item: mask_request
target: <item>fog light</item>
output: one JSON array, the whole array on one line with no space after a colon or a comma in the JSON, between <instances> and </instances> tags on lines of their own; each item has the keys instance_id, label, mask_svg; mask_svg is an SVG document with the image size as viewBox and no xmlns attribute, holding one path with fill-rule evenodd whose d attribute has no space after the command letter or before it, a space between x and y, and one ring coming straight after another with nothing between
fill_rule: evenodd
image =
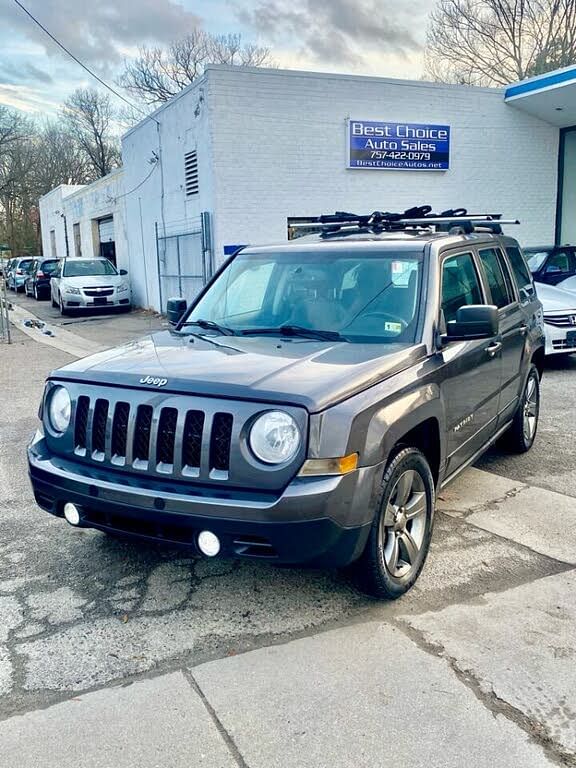
<instances>
[{"instance_id":1,"label":"fog light","mask_svg":"<svg viewBox=\"0 0 576 768\"><path fill-rule=\"evenodd\" d=\"M80 521L80 514L78 508L74 504L70 503L66 503L64 507L64 516L68 523L74 526L79 525Z\"/></svg>"},{"instance_id":2,"label":"fog light","mask_svg":"<svg viewBox=\"0 0 576 768\"><path fill-rule=\"evenodd\" d=\"M207 557L214 557L219 554L221 547L220 540L216 535L209 531L202 531L198 536L197 540L200 551Z\"/></svg>"}]
</instances>

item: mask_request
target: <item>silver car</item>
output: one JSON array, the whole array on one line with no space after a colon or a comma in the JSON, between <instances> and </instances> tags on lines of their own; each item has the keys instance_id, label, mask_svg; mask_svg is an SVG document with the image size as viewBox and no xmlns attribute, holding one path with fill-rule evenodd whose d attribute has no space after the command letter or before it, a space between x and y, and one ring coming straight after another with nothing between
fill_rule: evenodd
<instances>
[{"instance_id":1,"label":"silver car","mask_svg":"<svg viewBox=\"0 0 576 768\"><path fill-rule=\"evenodd\" d=\"M69 257L61 260L50 282L51 299L53 307L59 307L61 314L66 315L73 311L100 308L124 308L128 310L131 304L131 293L126 270L118 270L109 260L102 258Z\"/></svg>"},{"instance_id":2,"label":"silver car","mask_svg":"<svg viewBox=\"0 0 576 768\"><path fill-rule=\"evenodd\" d=\"M24 291L24 285L25 281L28 276L27 271L34 259L30 257L23 257L19 258L16 258L11 261L7 274L7 286L11 291L20 292Z\"/></svg>"},{"instance_id":3,"label":"silver car","mask_svg":"<svg viewBox=\"0 0 576 768\"><path fill-rule=\"evenodd\" d=\"M546 341L545 350L545 355L576 353L576 292L566 290L562 287L557 287L536 281L537 294L543 305L544 325Z\"/></svg>"}]
</instances>

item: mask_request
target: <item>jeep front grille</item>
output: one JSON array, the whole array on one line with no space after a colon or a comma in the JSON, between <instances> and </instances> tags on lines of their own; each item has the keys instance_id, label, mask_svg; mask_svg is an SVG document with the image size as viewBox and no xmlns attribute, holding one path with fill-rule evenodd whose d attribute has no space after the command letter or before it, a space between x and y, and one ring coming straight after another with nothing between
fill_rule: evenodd
<instances>
[{"instance_id":1,"label":"jeep front grille","mask_svg":"<svg viewBox=\"0 0 576 768\"><path fill-rule=\"evenodd\" d=\"M230 467L230 457L232 434L234 420L232 414L218 411L208 420L205 412L197 410L184 410L173 407L155 407L149 404L131 405L124 401L112 403L101 397L91 399L83 394L78 399L75 410L74 425L74 454L99 462L109 462L113 465L175 476L200 477L204 458L209 479L227 480Z\"/></svg>"}]
</instances>

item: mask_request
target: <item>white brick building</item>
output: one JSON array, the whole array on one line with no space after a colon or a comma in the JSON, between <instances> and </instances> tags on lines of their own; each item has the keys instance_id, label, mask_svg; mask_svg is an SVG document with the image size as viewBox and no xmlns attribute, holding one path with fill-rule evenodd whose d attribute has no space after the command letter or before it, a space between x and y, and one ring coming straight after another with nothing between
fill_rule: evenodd
<instances>
[{"instance_id":1,"label":"white brick building","mask_svg":"<svg viewBox=\"0 0 576 768\"><path fill-rule=\"evenodd\" d=\"M232 245L287 240L289 219L340 211L400 210L425 202L440 210L461 206L471 211L499 212L523 221L514 233L525 245L554 241L557 222L559 146L565 143L558 107L534 105L535 94L558 87L536 83L518 96L501 89L484 89L375 78L287 71L210 66L202 78L128 132L122 140L123 172L111 180L117 191L107 195L108 213L114 217L118 265L129 269L136 303L160 309L169 294L193 295ZM350 120L448 126L451 134L450 167L447 171L349 169L347 165L347 128ZM78 222L82 241L95 243L93 222L103 215L92 186L65 196L69 245L73 243L73 227ZM44 250L48 253L50 221L45 217L46 197L41 202Z\"/></svg>"}]
</instances>

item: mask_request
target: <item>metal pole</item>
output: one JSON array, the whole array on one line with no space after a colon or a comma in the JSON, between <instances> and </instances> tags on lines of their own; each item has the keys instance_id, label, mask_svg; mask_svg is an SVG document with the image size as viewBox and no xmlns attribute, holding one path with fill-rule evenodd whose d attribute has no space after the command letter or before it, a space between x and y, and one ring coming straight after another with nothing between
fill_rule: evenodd
<instances>
[{"instance_id":1,"label":"metal pole","mask_svg":"<svg viewBox=\"0 0 576 768\"><path fill-rule=\"evenodd\" d=\"M179 297L183 297L182 286L182 271L181 266L180 243L180 235L176 239L177 256L178 272L179 294L178 292Z\"/></svg>"},{"instance_id":2,"label":"metal pole","mask_svg":"<svg viewBox=\"0 0 576 768\"><path fill-rule=\"evenodd\" d=\"M4 273L2 277L0 289L0 314L2 318L2 323L3 329L2 334L9 345L11 342L10 321L9 317L8 304L6 290L6 283Z\"/></svg>"},{"instance_id":3,"label":"metal pole","mask_svg":"<svg viewBox=\"0 0 576 768\"><path fill-rule=\"evenodd\" d=\"M155 222L156 247L157 265L157 274L158 282L159 298L160 312L162 313L164 310L163 306L162 283L162 278L160 270L160 262L159 243L158 222Z\"/></svg>"}]
</instances>

